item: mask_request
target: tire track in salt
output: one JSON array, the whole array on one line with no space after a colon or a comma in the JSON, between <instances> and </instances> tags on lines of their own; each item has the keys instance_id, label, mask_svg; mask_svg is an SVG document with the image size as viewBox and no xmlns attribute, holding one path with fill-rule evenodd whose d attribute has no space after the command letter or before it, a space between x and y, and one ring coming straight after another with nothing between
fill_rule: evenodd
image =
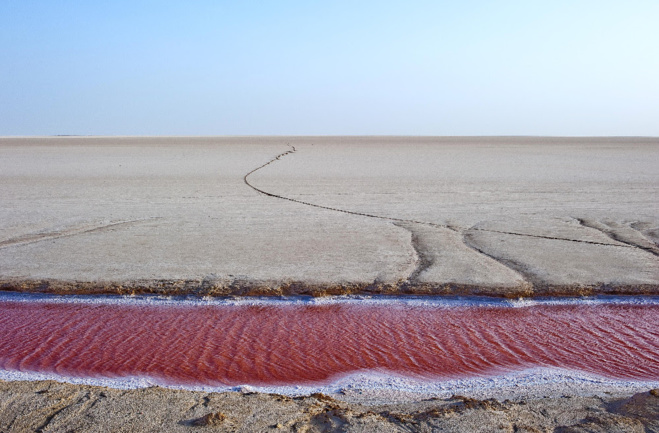
<instances>
[{"instance_id":1,"label":"tire track in salt","mask_svg":"<svg viewBox=\"0 0 659 433\"><path fill-rule=\"evenodd\" d=\"M409 230L412 234L411 243L416 255L416 267L400 285L404 287L416 281L416 278L432 264L418 247L418 242L413 231L404 224L418 224L436 228L447 229L461 234L463 243L471 250L488 258L503 266L519 275L526 285L532 288L537 284L542 283L533 275L525 271L523 266L487 253L466 240L468 234L475 231L550 240L573 242L608 247L639 249L648 252L648 248L642 248L635 244L623 243L613 239L614 243L610 243L577 239L500 230L480 228L475 226L469 227L441 224L424 221L387 216L332 207L293 198L267 191L256 186L250 182L249 177L257 172L289 155L294 154L298 150L288 143L290 150L279 154L272 159L244 175L243 180L246 185L257 192L267 196L315 208L352 215L388 221L399 227Z\"/></svg>"},{"instance_id":2,"label":"tire track in salt","mask_svg":"<svg viewBox=\"0 0 659 433\"><path fill-rule=\"evenodd\" d=\"M642 249L635 245L618 243L609 243L576 239L532 234L500 230L488 229L473 227L461 227L453 225L447 225L417 220L393 217L361 212L321 205L316 203L301 200L266 191L255 186L248 180L251 175L286 156L298 151L293 145L287 145L292 149L278 155L274 158L249 172L243 177L244 183L252 189L267 196L284 200L316 208L349 214L359 216L384 220L402 223L411 223L447 229L456 232L479 231L537 238L542 239L557 240L581 243L604 246L625 248Z\"/></svg>"}]
</instances>

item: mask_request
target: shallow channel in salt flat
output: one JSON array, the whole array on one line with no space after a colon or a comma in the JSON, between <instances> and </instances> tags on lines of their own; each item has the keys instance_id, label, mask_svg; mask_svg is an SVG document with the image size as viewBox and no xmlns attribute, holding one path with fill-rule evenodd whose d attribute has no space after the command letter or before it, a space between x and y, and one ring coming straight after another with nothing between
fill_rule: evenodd
<instances>
[{"instance_id":1,"label":"shallow channel in salt flat","mask_svg":"<svg viewBox=\"0 0 659 433\"><path fill-rule=\"evenodd\" d=\"M181 388L219 390L242 388L292 394L337 389L362 388L438 392L460 389L529 385L548 386L558 383L638 384L642 386L659 383L659 297L612 297L510 301L493 299L420 297L416 298L364 297L265 299L261 298L219 299L99 296L83 297L6 294L0 294L0 379L54 379L126 388L158 385Z\"/></svg>"}]
</instances>

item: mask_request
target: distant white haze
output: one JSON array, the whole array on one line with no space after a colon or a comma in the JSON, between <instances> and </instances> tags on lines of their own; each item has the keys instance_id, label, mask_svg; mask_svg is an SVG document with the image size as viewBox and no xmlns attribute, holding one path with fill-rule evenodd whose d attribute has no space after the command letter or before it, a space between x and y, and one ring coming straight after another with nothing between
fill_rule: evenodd
<instances>
[{"instance_id":1,"label":"distant white haze","mask_svg":"<svg viewBox=\"0 0 659 433\"><path fill-rule=\"evenodd\" d=\"M354 135L659 135L659 24L659 4L656 0L450 1L351 1L313 2L296 0L268 1L115 1L111 2L11 0L0 2L0 135Z\"/></svg>"}]
</instances>

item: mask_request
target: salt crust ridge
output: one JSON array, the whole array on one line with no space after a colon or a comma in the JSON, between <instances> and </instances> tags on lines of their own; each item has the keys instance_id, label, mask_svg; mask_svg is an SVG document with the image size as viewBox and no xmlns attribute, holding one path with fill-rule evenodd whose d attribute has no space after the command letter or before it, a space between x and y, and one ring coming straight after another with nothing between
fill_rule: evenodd
<instances>
[{"instance_id":1,"label":"salt crust ridge","mask_svg":"<svg viewBox=\"0 0 659 433\"><path fill-rule=\"evenodd\" d=\"M659 305L659 295L629 296L604 295L576 298L528 298L510 299L486 297L416 296L360 295L349 295L325 297L297 296L273 298L269 297L230 297L226 298L183 296L141 295L59 295L28 293L0 292L0 301L82 304L151 306L305 306L346 304L344 305L430 307L502 307L521 308L544 305Z\"/></svg>"},{"instance_id":2,"label":"salt crust ridge","mask_svg":"<svg viewBox=\"0 0 659 433\"><path fill-rule=\"evenodd\" d=\"M106 387L118 389L133 389L157 387L179 390L214 392L253 392L279 394L291 396L306 396L316 393L343 396L353 400L376 399L384 401L399 400L419 400L425 398L448 398L454 395L463 395L475 398L496 398L503 399L557 397L565 395L580 396L589 396L622 395L659 387L659 381L632 381L611 379L578 371L555 368L547 368L541 367L484 377L443 380L426 380L401 376L377 371L362 371L343 376L329 383L314 385L260 386L251 385L227 386L191 386L173 385L152 377L88 378L67 376L54 373L46 373L0 370L0 381L37 381L52 380L66 383Z\"/></svg>"}]
</instances>

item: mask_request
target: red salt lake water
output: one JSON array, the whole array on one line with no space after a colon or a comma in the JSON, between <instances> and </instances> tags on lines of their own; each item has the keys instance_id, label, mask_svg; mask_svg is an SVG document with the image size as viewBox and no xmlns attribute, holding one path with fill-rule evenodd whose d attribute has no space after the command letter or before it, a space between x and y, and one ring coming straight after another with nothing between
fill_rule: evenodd
<instances>
[{"instance_id":1,"label":"red salt lake water","mask_svg":"<svg viewBox=\"0 0 659 433\"><path fill-rule=\"evenodd\" d=\"M303 304L269 303L253 305L202 304L194 305L107 303L34 302L2 300L0 304L0 368L9 371L52 373L68 377L105 378L147 376L169 385L212 386L247 384L261 385L322 384L351 373L368 370L431 380L479 377L538 367L554 367L585 372L616 379L659 380L659 304L543 304L514 308L506 305L462 306L412 305L404 302Z\"/></svg>"}]
</instances>

